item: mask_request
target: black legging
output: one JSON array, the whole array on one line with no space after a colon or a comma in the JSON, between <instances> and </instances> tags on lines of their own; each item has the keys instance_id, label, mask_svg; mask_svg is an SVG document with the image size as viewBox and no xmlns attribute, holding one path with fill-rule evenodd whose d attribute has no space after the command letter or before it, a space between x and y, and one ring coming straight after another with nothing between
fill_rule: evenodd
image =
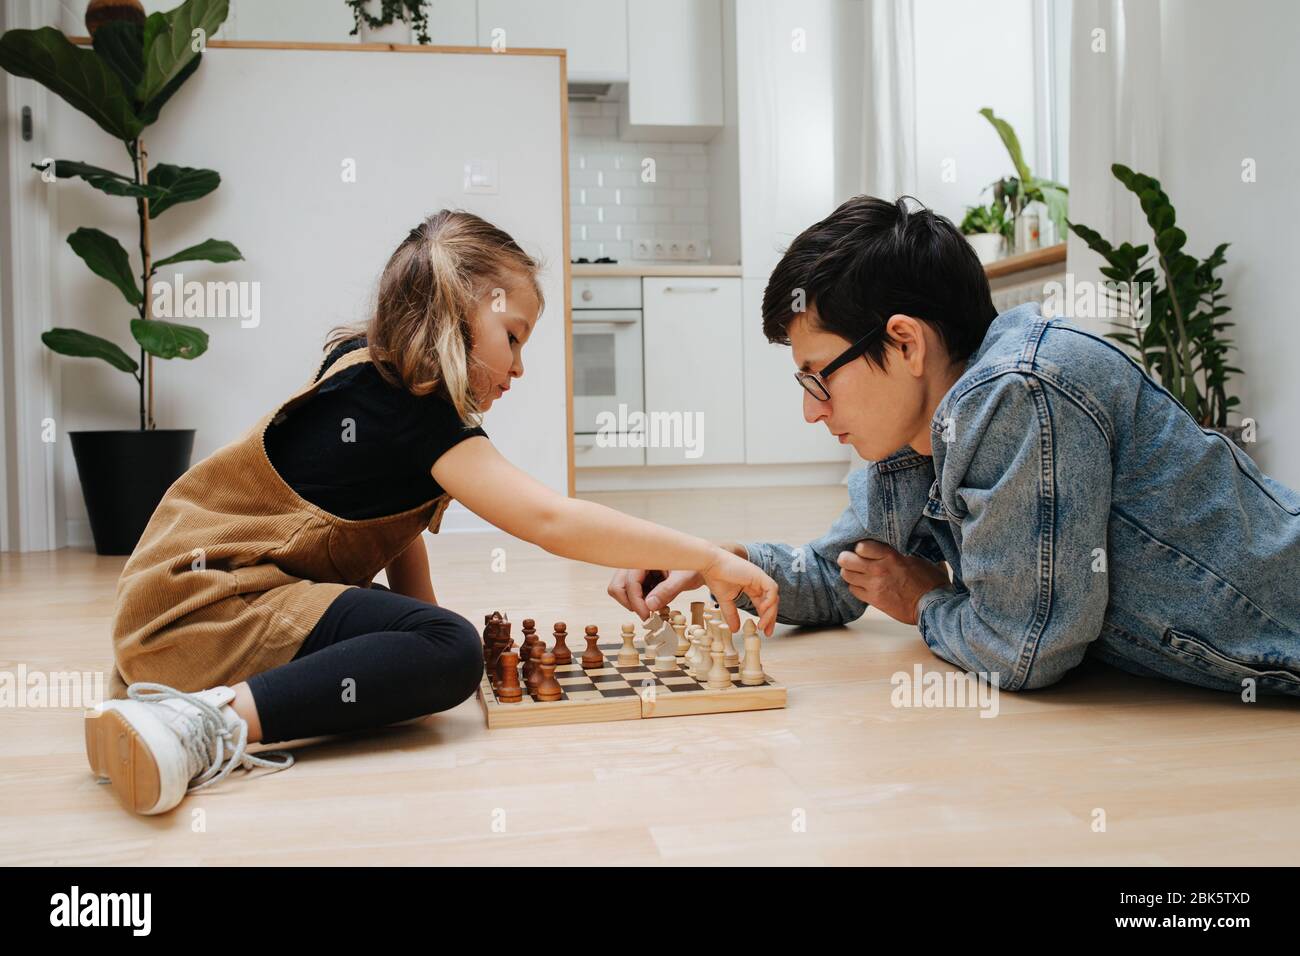
<instances>
[{"instance_id":1,"label":"black legging","mask_svg":"<svg viewBox=\"0 0 1300 956\"><path fill-rule=\"evenodd\" d=\"M475 693L483 673L482 642L473 625L458 613L394 592L377 583L370 588L348 588L332 602L291 661L250 678L247 682L257 707L264 744L379 727L454 707Z\"/></svg>"}]
</instances>

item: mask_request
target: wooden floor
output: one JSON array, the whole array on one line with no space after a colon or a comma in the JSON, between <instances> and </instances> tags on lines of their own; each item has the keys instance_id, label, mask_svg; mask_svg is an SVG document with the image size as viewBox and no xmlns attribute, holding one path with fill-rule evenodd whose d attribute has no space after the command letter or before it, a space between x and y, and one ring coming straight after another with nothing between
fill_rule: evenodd
<instances>
[{"instance_id":1,"label":"wooden floor","mask_svg":"<svg viewBox=\"0 0 1300 956\"><path fill-rule=\"evenodd\" d=\"M890 676L900 671L953 669L930 654L914 630L871 612L850 627L802 632L782 626L764 648L765 665L789 690L789 707L780 711L487 731L477 701L418 723L300 746L293 769L258 778L237 774L160 818L130 816L88 775L79 710L0 709L0 864L1071 864L1293 864L1300 859L1300 704L1272 699L1246 706L1230 695L1138 679L1088 666L1051 690L1000 696L998 716L984 719L977 709L892 707ZM0 669L86 670L106 668L112 597L122 559L66 550L47 554L0 555ZM577 626L630 619L604 593L608 570L559 560L503 535L445 534L430 545L439 601L478 621L492 609ZM708 537L805 543L823 531L846 503L842 488L602 494L584 496ZM491 570L497 547L505 548L506 571Z\"/></svg>"}]
</instances>

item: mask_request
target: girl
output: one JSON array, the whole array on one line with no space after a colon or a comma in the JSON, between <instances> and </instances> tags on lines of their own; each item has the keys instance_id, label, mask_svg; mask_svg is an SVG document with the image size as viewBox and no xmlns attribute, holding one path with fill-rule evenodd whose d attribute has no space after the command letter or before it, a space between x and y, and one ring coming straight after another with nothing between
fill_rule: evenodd
<instances>
[{"instance_id":1,"label":"girl","mask_svg":"<svg viewBox=\"0 0 1300 956\"><path fill-rule=\"evenodd\" d=\"M776 585L759 567L709 542L556 493L501 458L478 422L523 372L522 351L543 311L537 263L507 234L471 213L443 210L414 228L389 259L380 280L376 310L362 329L336 329L317 377L232 443L195 465L169 488L124 567L117 589L111 698L87 715L86 748L93 773L109 780L124 805L141 814L161 814L189 792L218 782L238 766L284 769L294 762L290 753L248 754L246 746L379 727L452 708L474 694L482 674L482 642L469 620L435 603L421 531L436 531L452 498L504 531L562 557L608 566L695 569L717 597L733 629L739 625L733 599L749 595L769 636L776 616ZM391 590L371 581L386 568Z\"/></svg>"}]
</instances>

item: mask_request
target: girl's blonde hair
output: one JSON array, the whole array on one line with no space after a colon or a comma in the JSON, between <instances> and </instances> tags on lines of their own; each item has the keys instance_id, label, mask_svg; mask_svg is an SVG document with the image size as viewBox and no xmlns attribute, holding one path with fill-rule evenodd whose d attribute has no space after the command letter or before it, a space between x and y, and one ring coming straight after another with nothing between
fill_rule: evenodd
<instances>
[{"instance_id":1,"label":"girl's blonde hair","mask_svg":"<svg viewBox=\"0 0 1300 956\"><path fill-rule=\"evenodd\" d=\"M374 365L386 382L420 396L439 390L450 400L464 424L479 425L483 410L471 390L472 319L481 298L496 287L506 289L526 281L541 307L544 301L538 278L541 263L523 251L510 235L470 212L444 209L430 216L412 230L392 254L380 277L374 313L366 323L331 329L324 352L365 336Z\"/></svg>"}]
</instances>

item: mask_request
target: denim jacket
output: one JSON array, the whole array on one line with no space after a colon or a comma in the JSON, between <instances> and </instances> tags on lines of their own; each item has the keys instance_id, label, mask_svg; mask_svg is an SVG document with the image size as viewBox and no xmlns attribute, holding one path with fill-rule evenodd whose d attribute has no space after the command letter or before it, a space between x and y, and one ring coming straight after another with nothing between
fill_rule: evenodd
<instances>
[{"instance_id":1,"label":"denim jacket","mask_svg":"<svg viewBox=\"0 0 1300 956\"><path fill-rule=\"evenodd\" d=\"M779 583L779 622L809 625L843 624L857 619L866 610L840 576L836 557L862 539L880 540L902 553L949 563L954 584L925 593L918 605L918 631L933 653L1010 691L1051 685L1090 654L1131 673L1242 693L1243 688L1300 695L1300 495L1263 475L1250 458L1222 435L1202 429L1182 406L1123 352L1103 339L1043 315L1031 302L998 315L962 376L943 397L931 421L933 458L906 448L849 475L849 506L826 534L799 549L776 543L745 543L750 559Z\"/></svg>"}]
</instances>

